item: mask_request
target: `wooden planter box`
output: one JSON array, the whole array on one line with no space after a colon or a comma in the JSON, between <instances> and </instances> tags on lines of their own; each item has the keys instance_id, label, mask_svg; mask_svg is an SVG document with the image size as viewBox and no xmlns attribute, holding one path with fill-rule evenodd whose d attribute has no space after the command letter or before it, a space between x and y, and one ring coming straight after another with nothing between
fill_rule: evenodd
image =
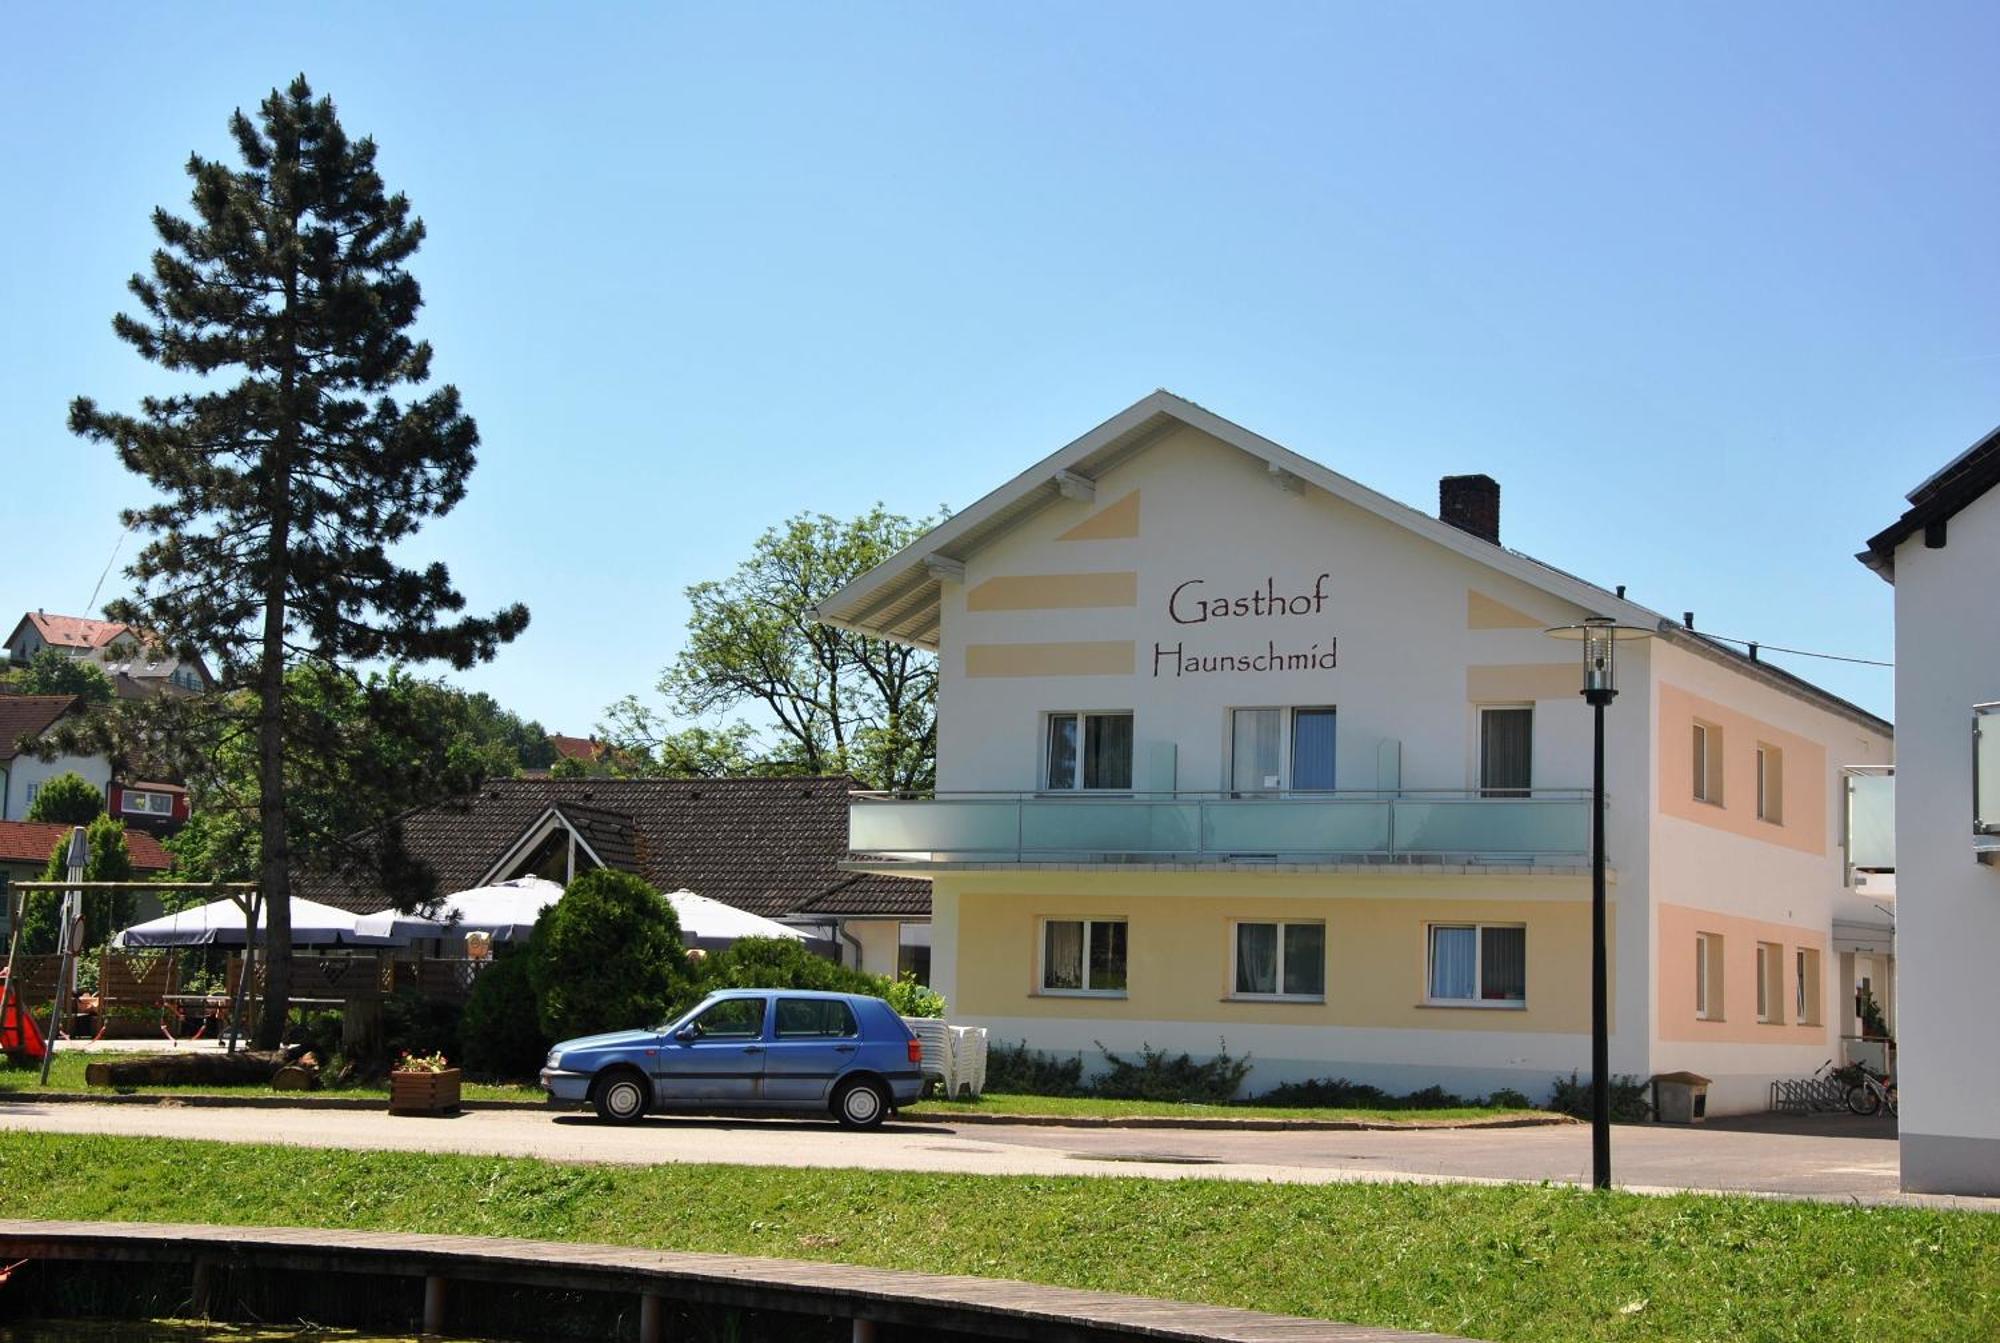
<instances>
[{"instance_id":1,"label":"wooden planter box","mask_svg":"<svg viewBox=\"0 0 2000 1343\"><path fill-rule=\"evenodd\" d=\"M389 1111L393 1114L417 1115L450 1113L459 1110L461 1097L461 1069L451 1068L437 1073L391 1071Z\"/></svg>"}]
</instances>

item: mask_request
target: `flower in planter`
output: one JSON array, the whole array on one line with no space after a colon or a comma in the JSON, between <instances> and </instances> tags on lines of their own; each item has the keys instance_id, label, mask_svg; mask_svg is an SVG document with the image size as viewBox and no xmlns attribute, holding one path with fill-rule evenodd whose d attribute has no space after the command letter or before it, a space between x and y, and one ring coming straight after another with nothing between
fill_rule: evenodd
<instances>
[{"instance_id":1,"label":"flower in planter","mask_svg":"<svg viewBox=\"0 0 2000 1343\"><path fill-rule=\"evenodd\" d=\"M439 1074L449 1069L448 1059L441 1052L425 1055L414 1055L405 1050L401 1055L395 1071L402 1072Z\"/></svg>"}]
</instances>

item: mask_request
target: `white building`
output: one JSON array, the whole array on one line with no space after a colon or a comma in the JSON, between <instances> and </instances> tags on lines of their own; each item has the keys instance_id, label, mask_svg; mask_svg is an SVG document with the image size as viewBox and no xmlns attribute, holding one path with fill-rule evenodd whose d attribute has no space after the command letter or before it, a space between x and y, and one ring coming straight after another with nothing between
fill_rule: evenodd
<instances>
[{"instance_id":1,"label":"white building","mask_svg":"<svg viewBox=\"0 0 2000 1343\"><path fill-rule=\"evenodd\" d=\"M1982 613L2000 565L2000 431L1995 431L1910 493L1904 516L1871 540L1860 558L1895 585L1897 757L1895 779L1895 851L1899 894L1897 946L1905 968L1897 989L1902 1182L1911 1191L2000 1195L2000 1052L1992 1043L2000 1012L2000 978L1993 970L2000 934L2000 716L2000 627Z\"/></svg>"},{"instance_id":2,"label":"white building","mask_svg":"<svg viewBox=\"0 0 2000 1343\"><path fill-rule=\"evenodd\" d=\"M50 648L66 656L91 661L104 671L120 698L140 698L161 693L198 693L214 684L207 668L199 659L184 659L147 644L133 628L122 623L51 614L39 610L23 615L4 645L7 658L22 665Z\"/></svg>"},{"instance_id":3,"label":"white building","mask_svg":"<svg viewBox=\"0 0 2000 1343\"><path fill-rule=\"evenodd\" d=\"M45 761L32 751L20 749L24 742L31 744L63 718L84 708L77 696L0 695L0 821L24 821L41 787L51 779L66 773L76 773L102 793L108 792L114 772L107 757L58 754Z\"/></svg>"},{"instance_id":4,"label":"white building","mask_svg":"<svg viewBox=\"0 0 2000 1343\"><path fill-rule=\"evenodd\" d=\"M933 892L933 980L959 1017L1041 1050L1134 1053L1141 1047L1253 1056L1252 1092L1286 1080L1341 1076L1403 1092L1436 1083L1466 1094L1508 1086L1541 1097L1557 1075L1589 1070L1589 726L1576 650L1544 629L1602 615L1658 632L1620 651L1620 697L1608 711L1614 1072L1640 1076L1688 1068L1713 1078L1712 1111L1764 1109L1773 1079L1810 1075L1852 1029L1853 954L1836 937L1836 917L1867 917L1844 883L1844 767L1889 764L1890 725L1802 680L1499 543L1499 487L1485 476L1447 478L1438 518L1412 509L1177 397L1158 392L1045 458L822 604L823 621L936 650L940 657L938 790L933 797L857 797L850 820L851 867L929 879Z\"/></svg>"}]
</instances>

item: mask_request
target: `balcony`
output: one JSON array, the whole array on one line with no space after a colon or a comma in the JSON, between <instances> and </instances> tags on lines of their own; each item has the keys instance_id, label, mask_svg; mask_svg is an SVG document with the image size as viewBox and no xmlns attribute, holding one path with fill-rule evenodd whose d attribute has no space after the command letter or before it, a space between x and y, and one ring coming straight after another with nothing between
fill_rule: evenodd
<instances>
[{"instance_id":1,"label":"balcony","mask_svg":"<svg viewBox=\"0 0 2000 1343\"><path fill-rule=\"evenodd\" d=\"M1852 885L1856 873L1893 873L1896 867L1895 840L1895 780L1893 767L1848 767L1843 771L1845 786L1845 858Z\"/></svg>"},{"instance_id":2,"label":"balcony","mask_svg":"<svg viewBox=\"0 0 2000 1343\"><path fill-rule=\"evenodd\" d=\"M1328 865L1399 863L1574 865L1589 857L1590 814L1588 790L1536 790L1526 796L1491 797L1465 792L1217 794L949 793L915 795L855 793L850 805L850 866L874 868L970 867L1095 864L1251 864Z\"/></svg>"}]
</instances>

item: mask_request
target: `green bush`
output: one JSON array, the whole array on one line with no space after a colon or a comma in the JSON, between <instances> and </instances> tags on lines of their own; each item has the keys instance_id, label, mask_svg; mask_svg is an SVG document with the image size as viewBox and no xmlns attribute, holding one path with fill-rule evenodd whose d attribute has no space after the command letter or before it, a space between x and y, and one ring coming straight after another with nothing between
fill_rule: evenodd
<instances>
[{"instance_id":1,"label":"green bush","mask_svg":"<svg viewBox=\"0 0 2000 1343\"><path fill-rule=\"evenodd\" d=\"M498 950L493 961L478 974L460 1022L464 1068L477 1076L501 1080L534 1078L552 1042L542 1031L530 974L533 946Z\"/></svg>"},{"instance_id":2,"label":"green bush","mask_svg":"<svg viewBox=\"0 0 2000 1343\"><path fill-rule=\"evenodd\" d=\"M104 813L105 798L102 791L73 771L54 776L41 785L26 814L25 820L73 825L88 825Z\"/></svg>"},{"instance_id":3,"label":"green bush","mask_svg":"<svg viewBox=\"0 0 2000 1343\"><path fill-rule=\"evenodd\" d=\"M1096 1042L1107 1062L1106 1070L1093 1079L1091 1093L1110 1099L1222 1104L1233 1100L1251 1066L1250 1058L1229 1056L1225 1042L1220 1042L1217 1056L1197 1062L1187 1052L1174 1057L1144 1044L1137 1060L1123 1058Z\"/></svg>"},{"instance_id":4,"label":"green bush","mask_svg":"<svg viewBox=\"0 0 2000 1343\"><path fill-rule=\"evenodd\" d=\"M1534 1109L1532 1101L1526 1094L1512 1088L1500 1088L1488 1095L1483 1102L1486 1107L1497 1109Z\"/></svg>"},{"instance_id":5,"label":"green bush","mask_svg":"<svg viewBox=\"0 0 2000 1343\"><path fill-rule=\"evenodd\" d=\"M932 989L918 982L914 973L908 973L888 984L884 995L894 1010L903 1017L943 1019L947 1012L947 1003L943 996Z\"/></svg>"},{"instance_id":6,"label":"green bush","mask_svg":"<svg viewBox=\"0 0 2000 1343\"><path fill-rule=\"evenodd\" d=\"M711 991L730 988L798 989L854 993L886 998L890 985L884 977L868 974L814 953L797 940L782 938L744 938L702 960L695 979L677 1002L676 1012L686 1008Z\"/></svg>"},{"instance_id":7,"label":"green bush","mask_svg":"<svg viewBox=\"0 0 2000 1343\"><path fill-rule=\"evenodd\" d=\"M1402 1095L1369 1084L1355 1083L1345 1078L1313 1079L1281 1084L1255 1098L1258 1104L1308 1108L1411 1110L1476 1108L1515 1109L1535 1108L1527 1096L1513 1088L1502 1088L1485 1097L1463 1097L1435 1085Z\"/></svg>"},{"instance_id":8,"label":"green bush","mask_svg":"<svg viewBox=\"0 0 2000 1343\"><path fill-rule=\"evenodd\" d=\"M1614 1123L1643 1123L1651 1116L1648 1084L1634 1075L1613 1075L1609 1087L1610 1116ZM1567 1079L1560 1077L1554 1079L1552 1095L1546 1109L1588 1120L1592 1113L1592 1084L1573 1071Z\"/></svg>"},{"instance_id":9,"label":"green bush","mask_svg":"<svg viewBox=\"0 0 2000 1343\"><path fill-rule=\"evenodd\" d=\"M1066 1097L1086 1094L1082 1082L1082 1061L1080 1057L1062 1057L1029 1049L1025 1042L993 1044L988 1052L986 1090L993 1093Z\"/></svg>"},{"instance_id":10,"label":"green bush","mask_svg":"<svg viewBox=\"0 0 2000 1343\"><path fill-rule=\"evenodd\" d=\"M560 1040L607 1031L654 1026L667 1020L675 1003L685 1000L693 983L672 906L651 886L631 874L599 869L578 877L539 921L528 966L541 1028L549 1039Z\"/></svg>"},{"instance_id":11,"label":"green bush","mask_svg":"<svg viewBox=\"0 0 2000 1343\"><path fill-rule=\"evenodd\" d=\"M101 814L85 824L89 852L82 879L88 881L129 881L134 877L123 822ZM130 891L89 891L83 896L84 938L82 948L101 948L112 932L129 924L137 897ZM59 933L61 895L51 890L27 893L22 900L21 949L34 955L55 952ZM44 881L67 880L68 835L58 838L41 875ZM46 788L37 795L37 805L47 793ZM83 783L76 775L61 776Z\"/></svg>"},{"instance_id":12,"label":"green bush","mask_svg":"<svg viewBox=\"0 0 2000 1343\"><path fill-rule=\"evenodd\" d=\"M440 1053L455 1061L460 1057L460 1027L462 1010L458 1004L421 995L416 989L406 987L384 999L382 1017L382 1046L387 1060L393 1060L403 1053L422 1055Z\"/></svg>"}]
</instances>

